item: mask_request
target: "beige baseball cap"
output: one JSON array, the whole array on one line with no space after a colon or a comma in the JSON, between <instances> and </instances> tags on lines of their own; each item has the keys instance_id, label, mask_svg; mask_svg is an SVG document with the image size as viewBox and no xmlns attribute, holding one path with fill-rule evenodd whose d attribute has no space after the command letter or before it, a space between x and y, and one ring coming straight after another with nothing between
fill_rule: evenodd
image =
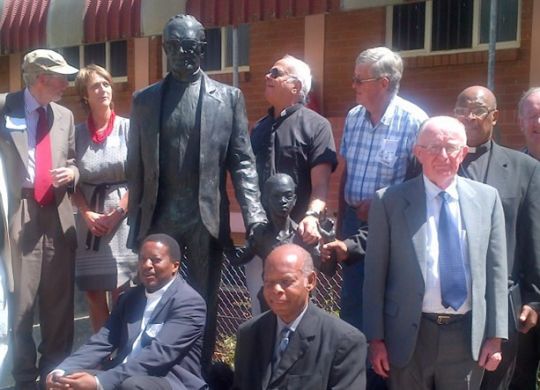
<instances>
[{"instance_id":1,"label":"beige baseball cap","mask_svg":"<svg viewBox=\"0 0 540 390\"><path fill-rule=\"evenodd\" d=\"M63 56L53 50L43 49L37 49L25 55L22 66L23 73L40 72L56 73L66 75L77 73L78 69L69 65L63 57Z\"/></svg>"}]
</instances>

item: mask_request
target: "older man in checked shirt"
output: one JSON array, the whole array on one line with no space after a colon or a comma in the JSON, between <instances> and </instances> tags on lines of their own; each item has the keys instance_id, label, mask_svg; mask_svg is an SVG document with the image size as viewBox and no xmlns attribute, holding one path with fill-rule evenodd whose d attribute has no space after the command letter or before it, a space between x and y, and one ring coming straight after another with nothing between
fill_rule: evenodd
<instances>
[{"instance_id":1,"label":"older man in checked shirt","mask_svg":"<svg viewBox=\"0 0 540 390\"><path fill-rule=\"evenodd\" d=\"M340 152L346 162L340 190L340 211L341 237L348 237L358 232L360 228L367 229L367 219L370 203L376 191L384 187L402 182L405 178L412 159L412 149L420 124L427 119L426 113L415 105L397 96L404 66L399 55L384 47L366 49L357 56L352 86L355 91L357 105L347 115ZM362 288L364 272L363 262L354 262L350 259L343 262L344 267L341 306L341 318L362 330ZM330 249L337 251L338 260L346 258L349 241L329 245Z\"/></svg>"}]
</instances>

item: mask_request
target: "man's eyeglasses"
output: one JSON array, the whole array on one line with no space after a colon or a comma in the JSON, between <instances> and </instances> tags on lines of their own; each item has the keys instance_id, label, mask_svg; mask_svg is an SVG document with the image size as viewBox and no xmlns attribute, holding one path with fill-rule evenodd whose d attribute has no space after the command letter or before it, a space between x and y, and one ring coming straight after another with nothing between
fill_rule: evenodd
<instances>
[{"instance_id":1,"label":"man's eyeglasses","mask_svg":"<svg viewBox=\"0 0 540 390\"><path fill-rule=\"evenodd\" d=\"M275 68L271 68L267 73L270 77L271 78L276 79L280 77L285 76L286 74L285 72L279 69L274 67Z\"/></svg>"},{"instance_id":2,"label":"man's eyeglasses","mask_svg":"<svg viewBox=\"0 0 540 390\"><path fill-rule=\"evenodd\" d=\"M474 119L483 119L490 113L496 110L494 109L488 109L490 108L479 106L481 107L477 107L470 109L466 107L457 107L454 109L454 113L456 117L469 117L471 114Z\"/></svg>"},{"instance_id":3,"label":"man's eyeglasses","mask_svg":"<svg viewBox=\"0 0 540 390\"><path fill-rule=\"evenodd\" d=\"M455 155L460 151L462 150L464 146L448 144L449 145L439 145L434 144L430 145L416 145L419 147L427 151L429 154L434 155L438 155L442 152L443 148L445 150L447 155Z\"/></svg>"},{"instance_id":4,"label":"man's eyeglasses","mask_svg":"<svg viewBox=\"0 0 540 390\"><path fill-rule=\"evenodd\" d=\"M352 81L353 84L358 86L368 82L376 81L380 79L379 77L375 78L361 79L355 76L353 76Z\"/></svg>"},{"instance_id":5,"label":"man's eyeglasses","mask_svg":"<svg viewBox=\"0 0 540 390\"><path fill-rule=\"evenodd\" d=\"M162 44L166 52L174 52L191 53L200 55L203 51L206 43L198 40L192 39L185 39L181 40L175 39L169 39Z\"/></svg>"}]
</instances>

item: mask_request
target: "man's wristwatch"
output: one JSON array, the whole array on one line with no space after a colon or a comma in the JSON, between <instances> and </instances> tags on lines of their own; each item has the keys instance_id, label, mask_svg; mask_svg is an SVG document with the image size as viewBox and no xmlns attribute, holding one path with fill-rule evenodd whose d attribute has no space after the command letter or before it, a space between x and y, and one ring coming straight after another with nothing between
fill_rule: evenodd
<instances>
[{"instance_id":1,"label":"man's wristwatch","mask_svg":"<svg viewBox=\"0 0 540 390\"><path fill-rule=\"evenodd\" d=\"M305 216L312 216L316 218L318 221L320 218L320 214L322 213L312 210L308 210L305 214Z\"/></svg>"},{"instance_id":2,"label":"man's wristwatch","mask_svg":"<svg viewBox=\"0 0 540 390\"><path fill-rule=\"evenodd\" d=\"M116 207L115 211L121 215L123 217L125 217L127 213L125 209L120 206L119 206L117 207Z\"/></svg>"}]
</instances>

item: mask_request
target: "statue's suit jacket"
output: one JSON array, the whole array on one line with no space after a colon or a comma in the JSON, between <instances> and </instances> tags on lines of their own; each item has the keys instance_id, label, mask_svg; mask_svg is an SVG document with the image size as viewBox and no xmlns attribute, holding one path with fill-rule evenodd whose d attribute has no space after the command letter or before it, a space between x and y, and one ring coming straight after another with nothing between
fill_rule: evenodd
<instances>
[{"instance_id":1,"label":"statue's suit jacket","mask_svg":"<svg viewBox=\"0 0 540 390\"><path fill-rule=\"evenodd\" d=\"M127 378L138 375L165 377L173 389L199 390L208 388L201 378L200 360L206 313L206 307L203 298L178 275L164 294L152 313L141 337L141 349L138 354L123 363L126 356L131 352L132 346L141 331L141 322L146 304L145 289L143 285L133 288L121 296L106 324L81 347L57 367L67 373L88 369L95 369L101 365L102 370L96 375L105 390L115 389ZM115 357L109 360L112 352Z\"/></svg>"},{"instance_id":2,"label":"statue's suit jacket","mask_svg":"<svg viewBox=\"0 0 540 390\"><path fill-rule=\"evenodd\" d=\"M214 81L202 73L202 100L200 137L199 184L199 209L202 222L212 236L224 243L229 240L229 204L226 192L226 171L230 171L238 202L241 208L246 228L255 223L265 221L266 219L260 200L255 162L248 134L244 99L240 90ZM157 200L159 179L159 142L168 142L160 139L162 97L166 80L171 77L170 73L166 79L135 93L132 108L127 163L127 174L129 190L129 208L128 222L130 226L128 245L133 248L146 236L151 225Z\"/></svg>"},{"instance_id":3,"label":"statue's suit jacket","mask_svg":"<svg viewBox=\"0 0 540 390\"><path fill-rule=\"evenodd\" d=\"M318 390L330 389L337 390L364 390L366 385L365 364L367 349L365 337L360 331L334 316L310 303L276 368L272 373L271 364L275 343L277 319L273 312L268 311L242 325L238 330L235 360L235 379L234 390L265 390L270 389L297 390L301 389Z\"/></svg>"},{"instance_id":4,"label":"statue's suit jacket","mask_svg":"<svg viewBox=\"0 0 540 390\"><path fill-rule=\"evenodd\" d=\"M409 361L415 349L422 312L422 306L425 289L424 278L426 267L426 199L423 176L418 176L412 180L378 191L371 205L369 221L370 230L367 248L364 289L364 329L368 340L383 339L387 348L390 364L403 368ZM495 189L481 183L458 177L457 186L461 215L467 236L472 288L472 311L471 355L474 360L478 359L481 346L486 338L507 338L508 330L507 277L507 267L504 217L501 202Z\"/></svg>"},{"instance_id":5,"label":"statue's suit jacket","mask_svg":"<svg viewBox=\"0 0 540 390\"><path fill-rule=\"evenodd\" d=\"M27 170L28 158L28 137L26 125L14 126L6 122L6 117L22 119L21 123L25 123L24 91L20 91L1 96L0 100L5 97L5 102L0 120L0 153L3 159L8 191L8 218L11 222L20 211L21 192L24 176ZM79 177L79 172L75 164L74 120L71 111L53 102L48 105L48 118L50 130L53 169L60 167L69 167L74 171L75 179L73 185L77 184ZM55 202L62 230L68 243L74 247L77 243L72 205L68 196L66 186L54 188ZM13 290L12 265L8 264L7 269L10 290ZM11 240L17 240L20 232L11 231ZM13 251L19 246L16 242L12 247ZM12 256L18 256L14 252Z\"/></svg>"}]
</instances>

